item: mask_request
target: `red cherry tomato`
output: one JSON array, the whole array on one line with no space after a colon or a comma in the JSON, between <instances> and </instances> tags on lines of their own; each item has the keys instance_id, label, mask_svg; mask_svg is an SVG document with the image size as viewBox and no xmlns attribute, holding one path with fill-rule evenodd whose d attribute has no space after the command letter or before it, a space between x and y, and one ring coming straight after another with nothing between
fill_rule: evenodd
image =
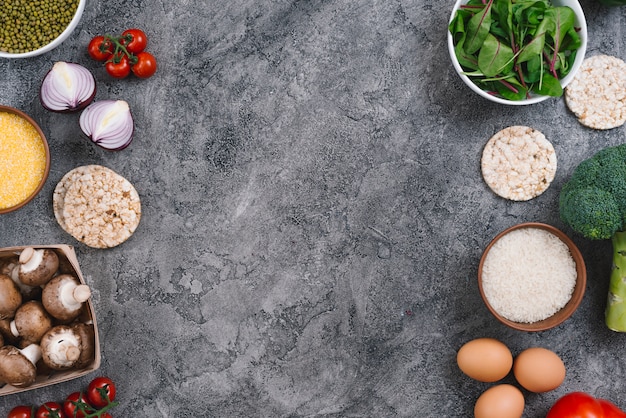
<instances>
[{"instance_id":1,"label":"red cherry tomato","mask_svg":"<svg viewBox=\"0 0 626 418\"><path fill-rule=\"evenodd\" d=\"M86 395L89 402L94 408L102 408L115 400L116 391L116 387L113 381L106 377L95 377L89 384Z\"/></svg>"},{"instance_id":2,"label":"red cherry tomato","mask_svg":"<svg viewBox=\"0 0 626 418\"><path fill-rule=\"evenodd\" d=\"M560 397L549 411L546 418L604 418L603 408L599 401L590 395L582 392L573 392Z\"/></svg>"},{"instance_id":3,"label":"red cherry tomato","mask_svg":"<svg viewBox=\"0 0 626 418\"><path fill-rule=\"evenodd\" d=\"M134 28L125 30L122 34L121 43L125 45L128 52L133 54L137 54L141 52L146 48L148 39L146 35L143 31L139 29Z\"/></svg>"},{"instance_id":4,"label":"red cherry tomato","mask_svg":"<svg viewBox=\"0 0 626 418\"><path fill-rule=\"evenodd\" d=\"M20 405L15 407L9 411L7 418L32 418L34 415L34 408L31 406Z\"/></svg>"},{"instance_id":5,"label":"red cherry tomato","mask_svg":"<svg viewBox=\"0 0 626 418\"><path fill-rule=\"evenodd\" d=\"M605 399L597 399L601 406L604 414L602 418L626 418L626 412L622 411L618 406L611 402Z\"/></svg>"},{"instance_id":6,"label":"red cherry tomato","mask_svg":"<svg viewBox=\"0 0 626 418\"><path fill-rule=\"evenodd\" d=\"M66 418L63 412L61 405L56 402L46 402L37 409L36 413L35 418Z\"/></svg>"},{"instance_id":7,"label":"red cherry tomato","mask_svg":"<svg viewBox=\"0 0 626 418\"><path fill-rule=\"evenodd\" d=\"M105 69L108 74L113 77L119 79L127 77L130 73L131 69L129 59L125 54L118 54L105 63Z\"/></svg>"},{"instance_id":8,"label":"red cherry tomato","mask_svg":"<svg viewBox=\"0 0 626 418\"><path fill-rule=\"evenodd\" d=\"M104 36L97 36L92 39L88 45L88 53L91 58L98 61L105 61L109 59L113 54L113 47L110 41L107 41Z\"/></svg>"},{"instance_id":9,"label":"red cherry tomato","mask_svg":"<svg viewBox=\"0 0 626 418\"><path fill-rule=\"evenodd\" d=\"M157 63L155 57L151 54L147 52L141 52L136 55L137 61L132 67L132 71L137 77L142 78L148 78L152 76L156 72L157 68Z\"/></svg>"},{"instance_id":10,"label":"red cherry tomato","mask_svg":"<svg viewBox=\"0 0 626 418\"><path fill-rule=\"evenodd\" d=\"M66 416L70 418L83 418L87 415L95 411L93 407L89 404L86 396L81 392L72 392L66 399L63 404L63 411Z\"/></svg>"}]
</instances>

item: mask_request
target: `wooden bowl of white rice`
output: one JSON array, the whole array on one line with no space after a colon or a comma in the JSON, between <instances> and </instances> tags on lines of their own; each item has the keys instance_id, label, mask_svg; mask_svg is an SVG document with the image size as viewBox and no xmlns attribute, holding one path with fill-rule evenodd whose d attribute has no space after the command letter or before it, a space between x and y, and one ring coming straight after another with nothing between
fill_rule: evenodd
<instances>
[{"instance_id":1,"label":"wooden bowl of white rice","mask_svg":"<svg viewBox=\"0 0 626 418\"><path fill-rule=\"evenodd\" d=\"M559 325L573 314L582 300L586 285L586 267L581 253L569 237L555 227L543 223L529 222L516 225L505 230L496 236L486 248L481 258L478 270L478 282L480 294L489 310L500 322L514 329L525 331L543 331Z\"/></svg>"}]
</instances>

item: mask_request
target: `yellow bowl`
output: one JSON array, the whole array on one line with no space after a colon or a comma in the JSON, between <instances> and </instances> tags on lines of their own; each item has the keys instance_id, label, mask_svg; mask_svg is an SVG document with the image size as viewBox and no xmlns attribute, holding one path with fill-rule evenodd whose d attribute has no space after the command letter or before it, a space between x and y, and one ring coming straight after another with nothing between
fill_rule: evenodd
<instances>
[{"instance_id":1,"label":"yellow bowl","mask_svg":"<svg viewBox=\"0 0 626 418\"><path fill-rule=\"evenodd\" d=\"M478 270L478 285L481 296L487 308L496 319L502 323L516 330L533 332L546 330L558 326L571 316L579 306L583 298L585 290L587 276L585 263L582 255L577 247L567 235L555 227L543 223L531 222L516 225L503 231L492 240L483 253L480 262ZM572 296L566 304L558 311L551 316L545 319L529 323L515 322L504 317L494 309L489 302L484 292L482 280L483 272L483 267L486 257L490 250L497 241L509 232L525 228L537 228L545 230L558 238L567 246L576 266L577 277Z\"/></svg>"},{"instance_id":2,"label":"yellow bowl","mask_svg":"<svg viewBox=\"0 0 626 418\"><path fill-rule=\"evenodd\" d=\"M32 188L20 193L24 197L15 203L5 207L5 202L3 202L0 193L0 214L12 212L22 207L31 201L42 189L48 177L50 169L50 154L47 140L43 132L37 123L29 116L25 113L15 108L7 106L0 105L0 114L5 113L19 117L33 127L43 145L43 161L33 161L33 166L29 167L24 167L25 170L32 170L35 165L43 163L43 170L41 173L41 177L36 184ZM0 159L4 161L10 161L11 155L0 155ZM1 176L4 175L0 169L0 184L2 184L2 180ZM2 146L0 143L0 153L2 153ZM25 154L21 152L21 157ZM11 173L3 173L7 175Z\"/></svg>"}]
</instances>

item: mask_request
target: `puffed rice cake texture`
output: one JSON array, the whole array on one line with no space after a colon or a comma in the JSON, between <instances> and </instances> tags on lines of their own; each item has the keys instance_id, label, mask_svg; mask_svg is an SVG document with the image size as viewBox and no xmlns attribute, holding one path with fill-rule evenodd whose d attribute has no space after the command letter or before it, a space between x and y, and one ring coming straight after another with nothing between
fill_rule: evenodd
<instances>
[{"instance_id":1,"label":"puffed rice cake texture","mask_svg":"<svg viewBox=\"0 0 626 418\"><path fill-rule=\"evenodd\" d=\"M133 234L139 223L141 216L141 205L139 196L136 190L129 181L112 170L102 166L91 165L76 168L66 174L58 184L53 197L53 205L57 219L62 228L72 235L76 239L93 248L111 248L124 242Z\"/></svg>"},{"instance_id":2,"label":"puffed rice cake texture","mask_svg":"<svg viewBox=\"0 0 626 418\"><path fill-rule=\"evenodd\" d=\"M592 129L605 130L618 127L626 123L626 63L619 58L607 55L597 55L585 59L578 72L570 83L565 89L565 102L567 106L576 116L581 124Z\"/></svg>"},{"instance_id":3,"label":"puffed rice cake texture","mask_svg":"<svg viewBox=\"0 0 626 418\"><path fill-rule=\"evenodd\" d=\"M494 134L484 147L481 160L481 167L482 175L486 183L494 193L504 198L515 201L526 201L538 196L546 190L554 179L557 167L556 153L552 145L540 131L524 126L510 126Z\"/></svg>"}]
</instances>

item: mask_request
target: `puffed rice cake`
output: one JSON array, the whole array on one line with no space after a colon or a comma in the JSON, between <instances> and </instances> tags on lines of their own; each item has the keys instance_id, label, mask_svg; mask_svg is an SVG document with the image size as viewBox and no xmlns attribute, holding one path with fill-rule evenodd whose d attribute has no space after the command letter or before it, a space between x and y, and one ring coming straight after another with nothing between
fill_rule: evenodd
<instances>
[{"instance_id":1,"label":"puffed rice cake","mask_svg":"<svg viewBox=\"0 0 626 418\"><path fill-rule=\"evenodd\" d=\"M53 209L58 222L63 229L81 242L93 248L111 248L124 242L133 234L139 223L141 216L141 205L138 193L129 181L112 170L102 166L94 165L89 165L76 168L67 173L56 186L53 196Z\"/></svg>"},{"instance_id":2,"label":"puffed rice cake","mask_svg":"<svg viewBox=\"0 0 626 418\"><path fill-rule=\"evenodd\" d=\"M567 106L576 116L582 125L599 130L606 130L621 126L626 122L626 63L619 58L607 55L597 55L585 59L578 72L565 90L565 102Z\"/></svg>"},{"instance_id":3,"label":"puffed rice cake","mask_svg":"<svg viewBox=\"0 0 626 418\"><path fill-rule=\"evenodd\" d=\"M524 126L511 126L500 131L490 138L483 150L481 161L482 177L493 192L504 198L515 201L527 201L542 194L549 186L555 177L557 166L556 154L552 145L540 131Z\"/></svg>"}]
</instances>

